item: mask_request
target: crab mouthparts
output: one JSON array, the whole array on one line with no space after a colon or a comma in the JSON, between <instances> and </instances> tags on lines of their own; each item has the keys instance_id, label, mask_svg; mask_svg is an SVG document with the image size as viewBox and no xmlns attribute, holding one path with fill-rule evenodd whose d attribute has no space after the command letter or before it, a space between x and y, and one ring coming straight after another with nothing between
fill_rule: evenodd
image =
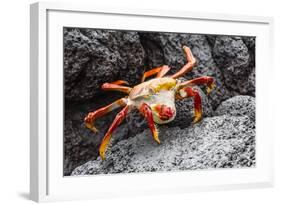
<instances>
[{"instance_id":1,"label":"crab mouthparts","mask_svg":"<svg viewBox=\"0 0 281 205\"><path fill-rule=\"evenodd\" d=\"M159 113L159 116L161 120L167 120L173 117L175 112L172 108L171 108L167 106L163 105L162 104L161 109Z\"/></svg>"}]
</instances>

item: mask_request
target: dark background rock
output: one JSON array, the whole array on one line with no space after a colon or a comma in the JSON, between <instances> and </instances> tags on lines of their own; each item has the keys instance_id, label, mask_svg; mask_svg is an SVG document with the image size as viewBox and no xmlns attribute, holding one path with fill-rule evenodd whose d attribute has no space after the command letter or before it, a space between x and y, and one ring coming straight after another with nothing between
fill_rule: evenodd
<instances>
[{"instance_id":1,"label":"dark background rock","mask_svg":"<svg viewBox=\"0 0 281 205\"><path fill-rule=\"evenodd\" d=\"M244 40L240 37L217 36L213 49L213 53L215 61L219 68L223 72L224 81L227 87L242 94L254 95L255 91L255 87L254 78L249 77L251 74L254 75L254 55L255 57L254 49L252 43L253 39L252 37L248 38L244 37ZM247 42L246 44L243 42ZM251 51L248 50L251 49Z\"/></svg>"},{"instance_id":2,"label":"dark background rock","mask_svg":"<svg viewBox=\"0 0 281 205\"><path fill-rule=\"evenodd\" d=\"M64 28L64 55L65 95L65 100L78 101L91 99L101 93L100 86L106 82L112 82L121 78L132 84L136 84L139 80L144 70L144 51L137 32L123 32L107 30L84 29L70 28Z\"/></svg>"},{"instance_id":3,"label":"dark background rock","mask_svg":"<svg viewBox=\"0 0 281 205\"><path fill-rule=\"evenodd\" d=\"M194 34L185 34L163 33L140 33L141 44L143 44L145 52L147 52L145 63L149 66L147 67L157 67L164 64L169 65L171 69L170 73L174 73L178 71L186 62L186 58L185 54L182 49L183 45L188 45L191 49L193 54L197 60L197 64L192 71L184 75L185 79L190 79L198 77L205 75L213 77L216 79L216 87L209 97L209 100L213 108L215 108L224 100L235 95L234 91L227 89L227 88L224 82L224 77L222 71L218 67L215 62L213 56L213 48L211 43L210 45L210 39L216 40L217 36L213 36Z\"/></svg>"},{"instance_id":4,"label":"dark background rock","mask_svg":"<svg viewBox=\"0 0 281 205\"><path fill-rule=\"evenodd\" d=\"M89 111L93 111L114 101L126 95L121 93L101 91L100 86L105 82L110 82L121 79L129 82L131 87L138 84L144 71L166 64L172 68L169 74L175 73L187 62L182 48L183 44L189 46L197 60L198 64L192 71L184 76L186 80L206 75L214 77L216 81L216 87L210 95L205 96L205 86L200 86L200 92L203 102L203 111L204 117L210 117L222 102L234 96L244 94L254 96L255 90L255 37L229 37L228 41L225 36L189 34L114 31L108 30L73 28L64 28L64 78L65 108L64 137L64 174L69 175L74 168L85 163L90 160L95 160L98 155L98 148L102 138L119 110L113 112L97 120L96 124L100 131L96 134L84 127L83 120ZM147 129L147 123L137 111L133 111L126 118L124 122L116 131L112 139L112 146L125 139L131 138ZM193 116L193 99L185 99L176 102L177 118L165 127L175 127L186 128L192 124ZM237 75L233 75L235 79L231 79L233 73L242 73L244 80L238 79ZM228 69L236 62L240 62L234 69ZM233 41L235 46L232 48Z\"/></svg>"}]
</instances>

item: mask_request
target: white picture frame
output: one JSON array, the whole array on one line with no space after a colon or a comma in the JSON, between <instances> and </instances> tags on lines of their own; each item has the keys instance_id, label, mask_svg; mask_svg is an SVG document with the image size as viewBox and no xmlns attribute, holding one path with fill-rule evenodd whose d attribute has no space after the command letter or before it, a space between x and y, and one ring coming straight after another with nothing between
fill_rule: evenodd
<instances>
[{"instance_id":1,"label":"white picture frame","mask_svg":"<svg viewBox=\"0 0 281 205\"><path fill-rule=\"evenodd\" d=\"M234 189L238 188L269 187L273 186L273 134L270 128L270 119L272 119L272 113L266 111L265 107L270 107L271 103L265 95L270 86L269 74L265 69L272 69L273 31L273 19L269 17L248 16L206 13L197 13L186 11L174 11L142 10L119 8L98 8L93 4L54 3L40 2L31 5L30 20L30 119L30 198L35 201L71 200L75 199L123 196L157 193L168 193L196 191ZM62 26L92 27L118 29L165 31L170 29L183 32L181 24L188 25L194 25L188 31L198 33L227 34L238 35L251 35L257 37L256 60L256 72L257 106L256 110L257 144L257 164L255 168L249 169L228 169L178 172L172 173L151 173L107 176L102 175L87 177L63 177L62 170L62 114L55 114L63 111L62 71L63 67L61 63L62 51L62 41L59 37L62 33ZM94 18L99 18L98 24L92 25ZM260 98L261 94L266 97ZM169 24L169 28L164 26ZM56 115L56 120L52 118ZM56 71L52 68L56 67Z\"/></svg>"}]
</instances>

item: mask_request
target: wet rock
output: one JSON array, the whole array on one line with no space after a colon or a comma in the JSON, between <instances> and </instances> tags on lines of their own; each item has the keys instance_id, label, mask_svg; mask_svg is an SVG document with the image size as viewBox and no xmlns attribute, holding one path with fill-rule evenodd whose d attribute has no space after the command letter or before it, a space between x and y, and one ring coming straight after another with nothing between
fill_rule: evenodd
<instances>
[{"instance_id":1,"label":"wet rock","mask_svg":"<svg viewBox=\"0 0 281 205\"><path fill-rule=\"evenodd\" d=\"M106 156L106 160L102 161L100 157L96 160L90 161L81 166L76 168L71 175L105 174L114 173L146 172L159 171L210 169L211 168L231 168L250 167L255 166L255 126L248 116L239 117L226 115L202 119L204 120L199 123L184 129L179 129L178 127L170 128L166 126L159 126L161 144L159 145L153 141L150 131L146 130L142 133L137 135L133 138L121 141L107 151Z\"/></svg>"}]
</instances>

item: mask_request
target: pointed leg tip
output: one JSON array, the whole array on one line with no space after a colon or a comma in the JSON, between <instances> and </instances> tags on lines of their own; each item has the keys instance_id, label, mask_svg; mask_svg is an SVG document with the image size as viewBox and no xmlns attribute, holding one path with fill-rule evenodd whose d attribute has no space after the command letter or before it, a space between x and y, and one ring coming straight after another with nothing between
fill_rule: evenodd
<instances>
[{"instance_id":1,"label":"pointed leg tip","mask_svg":"<svg viewBox=\"0 0 281 205\"><path fill-rule=\"evenodd\" d=\"M193 125L194 124L198 122L201 121L202 117L200 116L196 116L193 121Z\"/></svg>"},{"instance_id":2,"label":"pointed leg tip","mask_svg":"<svg viewBox=\"0 0 281 205\"><path fill-rule=\"evenodd\" d=\"M211 85L207 87L207 94L209 95L214 88L216 87L215 83L212 83Z\"/></svg>"},{"instance_id":3,"label":"pointed leg tip","mask_svg":"<svg viewBox=\"0 0 281 205\"><path fill-rule=\"evenodd\" d=\"M195 124L201 120L194 119L192 123L193 124Z\"/></svg>"},{"instance_id":4,"label":"pointed leg tip","mask_svg":"<svg viewBox=\"0 0 281 205\"><path fill-rule=\"evenodd\" d=\"M89 123L86 123L85 126L89 129L93 131L95 133L99 132L97 128L93 125Z\"/></svg>"},{"instance_id":5,"label":"pointed leg tip","mask_svg":"<svg viewBox=\"0 0 281 205\"><path fill-rule=\"evenodd\" d=\"M105 160L105 153L101 151L100 152L99 154L102 160Z\"/></svg>"},{"instance_id":6,"label":"pointed leg tip","mask_svg":"<svg viewBox=\"0 0 281 205\"><path fill-rule=\"evenodd\" d=\"M93 126L91 130L95 133L98 133L100 131L96 128L94 127Z\"/></svg>"},{"instance_id":7,"label":"pointed leg tip","mask_svg":"<svg viewBox=\"0 0 281 205\"><path fill-rule=\"evenodd\" d=\"M206 91L208 96L211 92L211 88L207 87L207 90Z\"/></svg>"}]
</instances>

